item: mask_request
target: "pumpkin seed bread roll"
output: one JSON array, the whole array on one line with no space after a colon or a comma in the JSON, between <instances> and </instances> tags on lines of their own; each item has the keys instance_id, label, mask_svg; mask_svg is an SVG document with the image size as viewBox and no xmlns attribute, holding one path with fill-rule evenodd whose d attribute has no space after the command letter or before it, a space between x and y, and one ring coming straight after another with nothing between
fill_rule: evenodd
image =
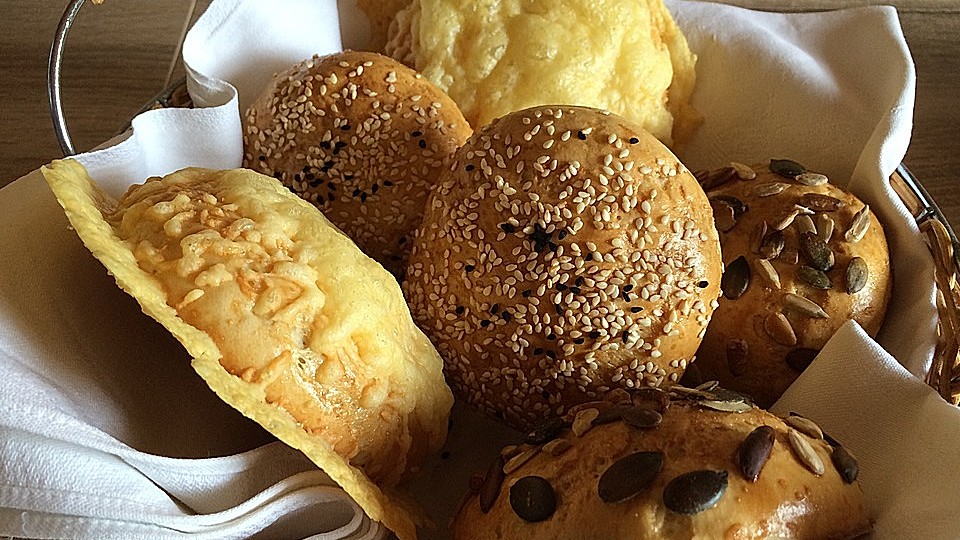
<instances>
[{"instance_id":1,"label":"pumpkin seed bread roll","mask_svg":"<svg viewBox=\"0 0 960 540\"><path fill-rule=\"evenodd\" d=\"M472 406L522 428L585 400L594 399L615 388L655 386L676 382L694 355L716 303L721 273L719 243L707 197L691 174L668 149L636 123L604 111L579 107L543 106L512 113L477 131L458 152L429 199L424 221L417 232L403 288L414 317L440 351L449 382Z\"/></svg>"},{"instance_id":2,"label":"pumpkin seed bread roll","mask_svg":"<svg viewBox=\"0 0 960 540\"><path fill-rule=\"evenodd\" d=\"M276 180L248 170L187 169L131 187L119 201L101 192L79 163L69 160L55 162L42 170L77 233L123 289L138 300L143 310L173 333L193 357L193 368L223 400L308 456L358 502L371 519L381 521L405 540L415 538L414 523L390 490L444 443L452 396L442 377L442 363L433 347L412 321L396 280L377 263L363 254L312 205L292 194Z\"/></svg>"},{"instance_id":3,"label":"pumpkin seed bread roll","mask_svg":"<svg viewBox=\"0 0 960 540\"><path fill-rule=\"evenodd\" d=\"M696 57L662 0L410 0L410 4L396 15L386 47L387 54L417 69L457 101L467 119L476 129L509 112L533 106L554 103L587 106L609 110L638 122L667 146L678 147L691 136L702 120L690 102L696 79Z\"/></svg>"},{"instance_id":4,"label":"pumpkin seed bread roll","mask_svg":"<svg viewBox=\"0 0 960 540\"><path fill-rule=\"evenodd\" d=\"M828 182L828 178L791 160L775 159L766 164L720 168L698 174L709 194L721 241L724 262L723 295L698 355L697 365L704 378L718 380L726 387L750 394L764 408L773 404L813 359L830 338L846 321L856 320L870 336L876 336L882 325L892 290L892 276L887 243L882 225L869 207L852 194Z\"/></svg>"},{"instance_id":5,"label":"pumpkin seed bread roll","mask_svg":"<svg viewBox=\"0 0 960 540\"><path fill-rule=\"evenodd\" d=\"M472 132L456 104L431 82L393 59L374 53L349 51L307 60L276 76L271 84L247 111L244 118L244 166L277 178L291 190L312 203L363 250L397 276L401 276L410 248L411 234L421 219L428 191L454 151Z\"/></svg>"},{"instance_id":6,"label":"pumpkin seed bread roll","mask_svg":"<svg viewBox=\"0 0 960 540\"><path fill-rule=\"evenodd\" d=\"M864 495L857 480L858 465L853 455L807 418L796 416L781 419L744 401L744 396L718 388L692 389L673 387L669 393L650 388L614 399L583 404L565 415L542 422L515 445L505 447L484 472L477 474L453 524L455 540L517 539L544 540L567 539L628 540L695 539L763 540L773 538L808 540L857 538L872 529Z\"/></svg>"}]
</instances>

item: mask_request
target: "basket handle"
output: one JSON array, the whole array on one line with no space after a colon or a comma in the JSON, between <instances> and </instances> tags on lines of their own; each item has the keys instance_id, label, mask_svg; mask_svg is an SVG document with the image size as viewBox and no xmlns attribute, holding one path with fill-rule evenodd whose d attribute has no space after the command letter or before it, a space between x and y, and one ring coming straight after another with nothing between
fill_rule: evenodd
<instances>
[{"instance_id":1,"label":"basket handle","mask_svg":"<svg viewBox=\"0 0 960 540\"><path fill-rule=\"evenodd\" d=\"M85 0L71 0L66 7L58 24L51 47L48 60L47 84L49 107L59 145L65 158L76 154L73 142L68 130L65 116L63 112L61 90L61 73L63 56L67 35Z\"/></svg>"}]
</instances>

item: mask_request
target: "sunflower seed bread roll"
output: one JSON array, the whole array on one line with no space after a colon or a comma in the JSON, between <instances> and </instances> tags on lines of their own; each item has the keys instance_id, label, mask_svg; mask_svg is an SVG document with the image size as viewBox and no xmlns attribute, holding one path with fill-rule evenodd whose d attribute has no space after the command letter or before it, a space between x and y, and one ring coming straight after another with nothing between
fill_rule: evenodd
<instances>
[{"instance_id":1,"label":"sunflower seed bread roll","mask_svg":"<svg viewBox=\"0 0 960 540\"><path fill-rule=\"evenodd\" d=\"M412 518L390 491L445 441L452 394L444 382L437 352L412 321L395 278L361 251L313 207L273 179L249 170L218 171L190 168L131 187L118 201L102 193L78 162L64 159L43 168L44 175L83 242L116 279L119 286L139 301L143 311L164 325L192 355L194 369L222 399L286 443L304 452L354 499L372 519L381 521L405 540L416 537Z\"/></svg>"},{"instance_id":2,"label":"sunflower seed bread roll","mask_svg":"<svg viewBox=\"0 0 960 540\"><path fill-rule=\"evenodd\" d=\"M423 223L417 231L403 286L414 317L440 351L450 385L474 407L522 429L548 416L617 388L669 385L678 381L699 345L719 293L720 265L719 243L706 195L682 162L637 123L598 109L566 106L543 106L510 113L476 132L457 152L429 199Z\"/></svg>"},{"instance_id":3,"label":"sunflower seed bread roll","mask_svg":"<svg viewBox=\"0 0 960 540\"><path fill-rule=\"evenodd\" d=\"M542 422L515 444L504 448L491 464L471 481L471 488L453 523L454 540L548 539L609 540L710 539L758 540L776 538L811 540L858 538L872 528L866 501L857 479L859 467L853 455L808 419L797 416L781 419L744 401L742 396L722 389L698 390L674 387L670 394L656 389L642 390L616 400L585 403L564 416Z\"/></svg>"},{"instance_id":4,"label":"sunflower seed bread roll","mask_svg":"<svg viewBox=\"0 0 960 540\"><path fill-rule=\"evenodd\" d=\"M752 395L760 406L770 407L810 363L834 333L849 320L857 321L869 335L876 336L882 325L892 290L892 276L887 241L881 224L871 209L854 195L830 183L827 177L791 160L775 159L753 166L723 167L698 174L709 195L720 236L724 261L723 294L697 356L696 364L705 379L718 380L725 387Z\"/></svg>"}]
</instances>

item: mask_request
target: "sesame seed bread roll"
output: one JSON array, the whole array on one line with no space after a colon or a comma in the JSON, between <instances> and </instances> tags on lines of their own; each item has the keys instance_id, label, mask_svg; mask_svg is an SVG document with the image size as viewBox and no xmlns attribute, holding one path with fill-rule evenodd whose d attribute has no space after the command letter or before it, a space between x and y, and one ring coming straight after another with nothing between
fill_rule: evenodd
<instances>
[{"instance_id":1,"label":"sesame seed bread roll","mask_svg":"<svg viewBox=\"0 0 960 540\"><path fill-rule=\"evenodd\" d=\"M729 166L700 174L709 193L720 235L725 266L723 293L698 355L697 365L704 378L718 380L726 387L750 394L761 406L770 407L800 374L830 338L847 320L856 320L871 337L881 329L892 290L892 278L887 241L882 226L870 208L852 194L828 182L827 176L806 171L805 167L790 160L773 160L753 167L738 165L739 173Z\"/></svg>"},{"instance_id":2,"label":"sesame seed bread roll","mask_svg":"<svg viewBox=\"0 0 960 540\"><path fill-rule=\"evenodd\" d=\"M472 132L455 103L434 85L404 65L377 53L349 51L307 60L276 76L271 84L244 115L244 166L278 178L289 189L315 205L365 252L397 276L401 276L409 251L411 234L420 221L428 192L453 152Z\"/></svg>"},{"instance_id":3,"label":"sesame seed bread roll","mask_svg":"<svg viewBox=\"0 0 960 540\"><path fill-rule=\"evenodd\" d=\"M459 151L430 198L423 223L417 232L403 288L414 317L440 351L448 381L471 405L521 428L616 388L652 386L676 382L695 353L714 308L721 274L719 244L708 200L696 180L667 148L633 121L595 109L547 105L512 113L477 131Z\"/></svg>"},{"instance_id":4,"label":"sesame seed bread roll","mask_svg":"<svg viewBox=\"0 0 960 540\"><path fill-rule=\"evenodd\" d=\"M542 423L515 445L506 447L481 476L476 476L452 526L454 540L519 539L635 540L698 539L762 540L780 538L815 540L856 538L870 531L871 523L864 495L857 479L859 466L850 452L828 437L810 420L796 416L782 419L734 398L723 390L699 391L692 395L656 396L659 391L651 390L618 403L604 401L582 405L577 413Z\"/></svg>"}]
</instances>

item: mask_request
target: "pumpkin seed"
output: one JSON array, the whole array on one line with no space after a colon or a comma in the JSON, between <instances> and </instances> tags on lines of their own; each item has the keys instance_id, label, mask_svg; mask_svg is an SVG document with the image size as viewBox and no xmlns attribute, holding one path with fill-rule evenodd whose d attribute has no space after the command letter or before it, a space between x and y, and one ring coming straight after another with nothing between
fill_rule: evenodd
<instances>
[{"instance_id":1,"label":"pumpkin seed","mask_svg":"<svg viewBox=\"0 0 960 540\"><path fill-rule=\"evenodd\" d=\"M738 448L738 463L741 474L750 482L756 482L771 453L775 440L775 431L771 426L763 425L754 429L745 439Z\"/></svg>"},{"instance_id":2,"label":"pumpkin seed","mask_svg":"<svg viewBox=\"0 0 960 540\"><path fill-rule=\"evenodd\" d=\"M481 511L485 514L491 509L499 495L504 478L503 468L504 462L502 456L497 456L488 468L482 482L478 495Z\"/></svg>"},{"instance_id":3,"label":"pumpkin seed","mask_svg":"<svg viewBox=\"0 0 960 540\"><path fill-rule=\"evenodd\" d=\"M817 230L817 235L823 242L828 243L832 238L835 227L835 221L827 214L817 214L815 223Z\"/></svg>"},{"instance_id":4,"label":"pumpkin seed","mask_svg":"<svg viewBox=\"0 0 960 540\"><path fill-rule=\"evenodd\" d=\"M634 406L626 408L621 412L621 416L624 422L635 428L643 429L647 429L655 427L660 424L662 420L662 416L659 412L649 409Z\"/></svg>"},{"instance_id":5,"label":"pumpkin seed","mask_svg":"<svg viewBox=\"0 0 960 540\"><path fill-rule=\"evenodd\" d=\"M834 446L831 453L831 460L844 482L849 484L854 482L858 476L859 468L857 460L842 446Z\"/></svg>"},{"instance_id":6,"label":"pumpkin seed","mask_svg":"<svg viewBox=\"0 0 960 540\"><path fill-rule=\"evenodd\" d=\"M518 480L510 487L510 501L511 507L517 516L529 522L539 522L547 519L556 511L556 498L555 493L549 481L539 476L527 476Z\"/></svg>"},{"instance_id":7,"label":"pumpkin seed","mask_svg":"<svg viewBox=\"0 0 960 540\"><path fill-rule=\"evenodd\" d=\"M798 264L799 260L799 256L797 250L793 249L784 249L777 258L778 261L782 262L787 265L794 265Z\"/></svg>"},{"instance_id":8,"label":"pumpkin seed","mask_svg":"<svg viewBox=\"0 0 960 540\"><path fill-rule=\"evenodd\" d=\"M791 325L786 317L781 312L775 312L769 314L764 320L763 326L768 335L777 343L788 346L795 346L797 343L797 337Z\"/></svg>"},{"instance_id":9,"label":"pumpkin seed","mask_svg":"<svg viewBox=\"0 0 960 540\"><path fill-rule=\"evenodd\" d=\"M753 253L760 253L762 242L767 234L768 226L766 221L761 221L755 225L751 233L749 241L750 248Z\"/></svg>"},{"instance_id":10,"label":"pumpkin seed","mask_svg":"<svg viewBox=\"0 0 960 540\"><path fill-rule=\"evenodd\" d=\"M552 417L540 421L524 438L524 443L532 445L542 444L551 440L557 436L561 431L563 427L563 419L559 417Z\"/></svg>"},{"instance_id":11,"label":"pumpkin seed","mask_svg":"<svg viewBox=\"0 0 960 540\"><path fill-rule=\"evenodd\" d=\"M736 224L736 217L733 207L722 201L715 201L711 200L711 206L713 213L715 225L719 232L729 232Z\"/></svg>"},{"instance_id":12,"label":"pumpkin seed","mask_svg":"<svg viewBox=\"0 0 960 540\"><path fill-rule=\"evenodd\" d=\"M564 438L558 438L551 441L543 446L543 451L548 454L555 457L561 455L572 447L572 443L568 440Z\"/></svg>"},{"instance_id":13,"label":"pumpkin seed","mask_svg":"<svg viewBox=\"0 0 960 540\"><path fill-rule=\"evenodd\" d=\"M814 288L822 290L829 290L832 286L830 279L824 272L808 266L801 266L797 268L797 277L804 283Z\"/></svg>"},{"instance_id":14,"label":"pumpkin seed","mask_svg":"<svg viewBox=\"0 0 960 540\"><path fill-rule=\"evenodd\" d=\"M809 215L798 215L794 222L800 234L807 233L811 233L816 234L817 230L815 225L813 221Z\"/></svg>"},{"instance_id":15,"label":"pumpkin seed","mask_svg":"<svg viewBox=\"0 0 960 540\"><path fill-rule=\"evenodd\" d=\"M581 437L594 426L593 422L599 417L599 410L594 408L588 408L578 412L572 424L572 431L576 437Z\"/></svg>"},{"instance_id":16,"label":"pumpkin seed","mask_svg":"<svg viewBox=\"0 0 960 540\"><path fill-rule=\"evenodd\" d=\"M823 433L819 426L814 422L802 416L796 415L791 415L784 419L785 423L791 427L816 440L823 439Z\"/></svg>"},{"instance_id":17,"label":"pumpkin seed","mask_svg":"<svg viewBox=\"0 0 960 540\"><path fill-rule=\"evenodd\" d=\"M815 318L829 318L829 315L816 303L808 299L793 293L786 293L784 297L784 303L785 307L804 315Z\"/></svg>"},{"instance_id":18,"label":"pumpkin seed","mask_svg":"<svg viewBox=\"0 0 960 540\"><path fill-rule=\"evenodd\" d=\"M785 240L782 230L775 229L766 234L762 239L759 250L759 255L764 259L773 259L778 257L783 249L785 244Z\"/></svg>"},{"instance_id":19,"label":"pumpkin seed","mask_svg":"<svg viewBox=\"0 0 960 540\"><path fill-rule=\"evenodd\" d=\"M503 469L503 473L507 475L511 474L516 471L529 461L540 452L541 448L540 446L535 446L525 450L516 455L504 464Z\"/></svg>"},{"instance_id":20,"label":"pumpkin seed","mask_svg":"<svg viewBox=\"0 0 960 540\"><path fill-rule=\"evenodd\" d=\"M695 176L702 187L706 191L718 187L725 184L736 176L736 170L731 166L722 168L704 171L696 171Z\"/></svg>"},{"instance_id":21,"label":"pumpkin seed","mask_svg":"<svg viewBox=\"0 0 960 540\"><path fill-rule=\"evenodd\" d=\"M601 500L607 503L619 503L630 499L640 493L653 482L662 469L664 455L660 452L641 451L622 457L607 468L600 477L598 483L598 494Z\"/></svg>"},{"instance_id":22,"label":"pumpkin seed","mask_svg":"<svg viewBox=\"0 0 960 540\"><path fill-rule=\"evenodd\" d=\"M806 468L818 476L822 475L824 471L824 465L822 460L813 447L798 431L791 429L788 432L788 438L790 445L796 456Z\"/></svg>"},{"instance_id":23,"label":"pumpkin seed","mask_svg":"<svg viewBox=\"0 0 960 540\"><path fill-rule=\"evenodd\" d=\"M855 243L860 241L866 233L869 228L871 222L869 212L869 206L867 204L853 216L850 226L845 234L845 238L848 242Z\"/></svg>"},{"instance_id":24,"label":"pumpkin seed","mask_svg":"<svg viewBox=\"0 0 960 540\"><path fill-rule=\"evenodd\" d=\"M777 289L781 289L781 284L779 275L772 263L765 259L758 259L756 262L757 272L764 280L766 282Z\"/></svg>"},{"instance_id":25,"label":"pumpkin seed","mask_svg":"<svg viewBox=\"0 0 960 540\"><path fill-rule=\"evenodd\" d=\"M723 388L717 388L711 392L716 400L731 402L735 402L744 403L750 405L754 404L752 397L746 394L736 391Z\"/></svg>"},{"instance_id":26,"label":"pumpkin seed","mask_svg":"<svg viewBox=\"0 0 960 540\"><path fill-rule=\"evenodd\" d=\"M816 234L810 232L801 234L799 243L800 253L809 265L814 268L825 272L830 270L833 266L835 262L835 257L833 252L829 246L819 238Z\"/></svg>"},{"instance_id":27,"label":"pumpkin seed","mask_svg":"<svg viewBox=\"0 0 960 540\"><path fill-rule=\"evenodd\" d=\"M789 184L778 182L767 182L765 183L757 184L752 190L753 195L763 198L779 194L789 187Z\"/></svg>"},{"instance_id":28,"label":"pumpkin seed","mask_svg":"<svg viewBox=\"0 0 960 540\"><path fill-rule=\"evenodd\" d=\"M738 217L747 212L750 207L740 199L736 197L728 195L716 195L709 198L710 202L720 202L728 204L734 211L735 217Z\"/></svg>"},{"instance_id":29,"label":"pumpkin seed","mask_svg":"<svg viewBox=\"0 0 960 540\"><path fill-rule=\"evenodd\" d=\"M805 348L800 348L789 352L785 357L785 360L789 367L798 372L803 372L812 362L819 353L819 351L815 349Z\"/></svg>"},{"instance_id":30,"label":"pumpkin seed","mask_svg":"<svg viewBox=\"0 0 960 540\"><path fill-rule=\"evenodd\" d=\"M867 282L869 277L869 269L865 260L860 257L854 257L849 262L845 273L846 279L846 289L848 294L854 294L863 289Z\"/></svg>"},{"instance_id":31,"label":"pumpkin seed","mask_svg":"<svg viewBox=\"0 0 960 540\"><path fill-rule=\"evenodd\" d=\"M754 408L752 403L744 401L730 401L720 400L704 399L697 402L700 405L708 409L722 412L739 413L748 412Z\"/></svg>"},{"instance_id":32,"label":"pumpkin seed","mask_svg":"<svg viewBox=\"0 0 960 540\"><path fill-rule=\"evenodd\" d=\"M787 159L771 159L770 162L769 167L772 172L789 179L794 179L798 176L806 172L806 170L804 166L794 161Z\"/></svg>"},{"instance_id":33,"label":"pumpkin seed","mask_svg":"<svg viewBox=\"0 0 960 540\"><path fill-rule=\"evenodd\" d=\"M795 177L794 179L801 184L809 186L819 186L828 183L828 177L820 173L806 172Z\"/></svg>"},{"instance_id":34,"label":"pumpkin seed","mask_svg":"<svg viewBox=\"0 0 960 540\"><path fill-rule=\"evenodd\" d=\"M748 346L745 340L739 339L729 340L726 347L726 357L728 368L732 375L739 376L745 373L747 366Z\"/></svg>"},{"instance_id":35,"label":"pumpkin seed","mask_svg":"<svg viewBox=\"0 0 960 540\"><path fill-rule=\"evenodd\" d=\"M742 180L752 180L756 178L757 174L751 167L742 163L735 162L731 162L730 167L734 169L738 178Z\"/></svg>"},{"instance_id":36,"label":"pumpkin seed","mask_svg":"<svg viewBox=\"0 0 960 540\"><path fill-rule=\"evenodd\" d=\"M844 205L843 201L834 197L828 195L816 193L806 193L800 197L800 205L819 213L826 212L833 212L841 209Z\"/></svg>"},{"instance_id":37,"label":"pumpkin seed","mask_svg":"<svg viewBox=\"0 0 960 540\"><path fill-rule=\"evenodd\" d=\"M725 297L732 300L741 297L747 289L750 283L750 268L744 256L740 256L729 264L724 271L721 280L721 289Z\"/></svg>"},{"instance_id":38,"label":"pumpkin seed","mask_svg":"<svg viewBox=\"0 0 960 540\"><path fill-rule=\"evenodd\" d=\"M714 506L720 501L728 486L728 473L724 470L697 470L682 474L674 478L665 486L663 494L663 501L666 508L676 513L688 515L697 514Z\"/></svg>"}]
</instances>

